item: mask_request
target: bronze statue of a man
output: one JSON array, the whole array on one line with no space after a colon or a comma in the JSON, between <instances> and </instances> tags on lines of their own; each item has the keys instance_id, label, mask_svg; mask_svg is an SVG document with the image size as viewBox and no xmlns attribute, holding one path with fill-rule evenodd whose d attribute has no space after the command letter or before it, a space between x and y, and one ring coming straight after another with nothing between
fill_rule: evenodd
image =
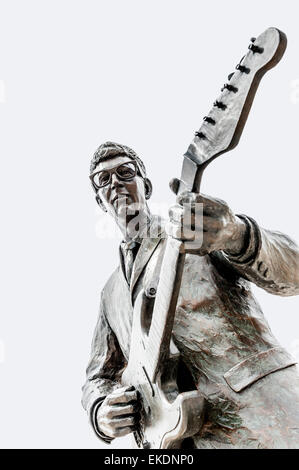
<instances>
[{"instance_id":1,"label":"bronze statue of a man","mask_svg":"<svg viewBox=\"0 0 299 470\"><path fill-rule=\"evenodd\" d=\"M197 448L299 448L299 380L294 359L282 348L274 337L258 303L251 292L251 282L273 294L284 296L299 294L299 251L297 245L286 235L261 228L251 217L234 214L225 202L206 195L185 192L178 197L176 205L170 209L170 219L166 225L164 221L150 213L147 202L151 195L152 188L143 163L133 150L123 145L107 142L97 149L91 163L90 173L98 204L115 219L123 235L123 241L120 246L120 264L108 280L102 292L99 319L95 330L82 400L96 434L108 444L112 439L131 433L136 427L140 418L140 398L135 389L121 386L121 377L129 357L133 308L139 292L143 290L149 298L154 299L167 236L188 240L188 234L181 235L185 212L193 209L196 203L202 203L203 215L195 229L203 234L201 248L186 257L173 326L172 338L196 388L204 396L205 406L204 422L200 430L187 444ZM130 207L138 208L138 225L131 223ZM172 181L172 189L176 193L177 180Z\"/></svg>"}]
</instances>

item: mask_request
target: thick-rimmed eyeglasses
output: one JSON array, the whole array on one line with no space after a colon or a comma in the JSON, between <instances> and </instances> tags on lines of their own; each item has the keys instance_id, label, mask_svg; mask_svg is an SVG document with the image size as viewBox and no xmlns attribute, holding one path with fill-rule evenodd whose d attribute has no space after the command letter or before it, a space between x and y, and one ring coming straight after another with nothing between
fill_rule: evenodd
<instances>
[{"instance_id":1,"label":"thick-rimmed eyeglasses","mask_svg":"<svg viewBox=\"0 0 299 470\"><path fill-rule=\"evenodd\" d=\"M112 174L116 174L119 180L131 180L136 176L137 172L137 164L133 161L131 162L127 162L117 166L108 170L102 170L97 172L90 175L91 182L92 182L95 188L99 189L105 187L111 183Z\"/></svg>"}]
</instances>

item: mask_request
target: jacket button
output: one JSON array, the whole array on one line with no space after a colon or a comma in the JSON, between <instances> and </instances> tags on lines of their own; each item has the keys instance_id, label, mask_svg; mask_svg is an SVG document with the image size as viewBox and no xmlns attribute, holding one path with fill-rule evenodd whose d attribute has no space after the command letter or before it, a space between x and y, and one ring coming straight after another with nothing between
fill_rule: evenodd
<instances>
[{"instance_id":1,"label":"jacket button","mask_svg":"<svg viewBox=\"0 0 299 470\"><path fill-rule=\"evenodd\" d=\"M156 289L153 287L151 287L147 289L146 292L146 296L151 298L155 297L156 293Z\"/></svg>"}]
</instances>

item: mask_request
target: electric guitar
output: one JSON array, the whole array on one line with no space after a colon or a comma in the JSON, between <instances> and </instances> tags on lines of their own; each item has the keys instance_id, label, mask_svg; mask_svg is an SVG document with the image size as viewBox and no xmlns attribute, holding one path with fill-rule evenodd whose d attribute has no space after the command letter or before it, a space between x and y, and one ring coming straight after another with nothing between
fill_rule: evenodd
<instances>
[{"instance_id":1,"label":"electric guitar","mask_svg":"<svg viewBox=\"0 0 299 470\"><path fill-rule=\"evenodd\" d=\"M142 448L167 449L180 448L183 440L199 432L204 420L204 399L197 390L182 391L177 384L177 372L179 364L179 352L170 340L183 271L186 252L184 243L168 236L162 262L158 287L153 309L143 291L137 297L134 308L130 354L127 366L122 376L122 385L133 385L140 392L143 406L140 426L134 434L137 445ZM217 157L233 149L238 143L247 119L258 86L263 75L280 61L286 49L287 41L285 34L275 28L269 28L256 39L252 39L247 53L236 67L235 72L229 76L210 112L205 118L184 156L178 194L184 191L200 192L201 177L206 166ZM145 329L144 324L151 314L150 328Z\"/></svg>"}]
</instances>

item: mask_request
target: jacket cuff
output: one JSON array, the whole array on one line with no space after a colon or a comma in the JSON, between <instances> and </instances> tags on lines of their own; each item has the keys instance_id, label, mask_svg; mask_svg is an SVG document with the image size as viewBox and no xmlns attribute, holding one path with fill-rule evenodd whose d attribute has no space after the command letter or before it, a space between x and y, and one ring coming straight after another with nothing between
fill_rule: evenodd
<instances>
[{"instance_id":1,"label":"jacket cuff","mask_svg":"<svg viewBox=\"0 0 299 470\"><path fill-rule=\"evenodd\" d=\"M111 444L109 443L114 439L104 434L100 429L97 422L97 412L104 400L104 398L97 400L93 405L90 410L90 421L93 429L98 438L99 438L107 444Z\"/></svg>"},{"instance_id":2,"label":"jacket cuff","mask_svg":"<svg viewBox=\"0 0 299 470\"><path fill-rule=\"evenodd\" d=\"M237 255L228 254L227 252L223 251L225 258L230 262L238 265L247 266L251 266L257 258L259 254L261 247L261 233L258 225L254 219L245 215L240 215L236 215L246 224L246 228L244 244L242 252Z\"/></svg>"}]
</instances>

